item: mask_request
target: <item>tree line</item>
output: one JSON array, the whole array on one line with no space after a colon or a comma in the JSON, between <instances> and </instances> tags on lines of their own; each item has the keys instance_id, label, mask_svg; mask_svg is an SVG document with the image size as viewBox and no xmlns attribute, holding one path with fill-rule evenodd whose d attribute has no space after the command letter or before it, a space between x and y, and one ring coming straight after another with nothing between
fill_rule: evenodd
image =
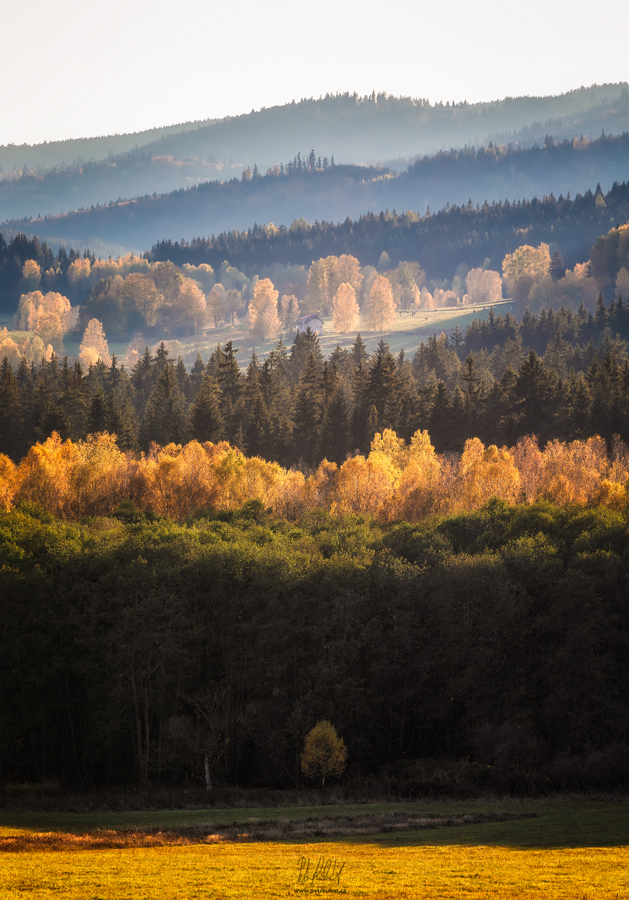
<instances>
[{"instance_id":1,"label":"tree line","mask_svg":"<svg viewBox=\"0 0 629 900\"><path fill-rule=\"evenodd\" d=\"M59 292L79 302L85 298L86 291L77 292L77 279L72 277L74 263L87 260L91 263L97 262L94 254L87 250L81 254L72 247L68 250L62 245L56 255L45 241L40 241L36 236L31 238L21 233L11 237L8 242L0 232L0 311L14 312L20 294L32 288L30 281L24 277L23 267L30 259L39 267L39 278L37 286L41 283L49 290Z\"/></svg>"},{"instance_id":2,"label":"tree line","mask_svg":"<svg viewBox=\"0 0 629 900\"><path fill-rule=\"evenodd\" d=\"M101 431L78 441L64 440L55 432L46 441L35 444L17 466L8 456L0 455L0 505L8 510L29 502L65 519L114 514L120 504L130 504L144 514L165 516L181 522L196 516L228 512L250 503L292 521L300 521L312 511L323 510L338 519L348 515L364 515L380 522L405 521L418 522L431 516L470 512L495 497L505 504L544 501L560 504L595 504L622 511L628 506L629 447L616 437L609 452L601 436L569 442L549 441L542 451L535 436L526 435L513 448L487 446L477 437L467 440L460 454L436 452L427 431L417 431L407 442L390 428L376 434L367 453L350 456L341 465L325 459L314 469L285 468L256 456L247 456L227 442L191 441L185 444L152 445L147 453L137 454L121 450L114 435Z\"/></svg>"},{"instance_id":3,"label":"tree line","mask_svg":"<svg viewBox=\"0 0 629 900\"><path fill-rule=\"evenodd\" d=\"M146 347L129 372L113 357L109 366L89 347L96 361L88 367L54 356L30 363L23 356L15 368L5 357L0 369L0 451L18 462L32 445L56 432L64 439L79 440L103 430L117 435L121 449L149 451L150 445L227 440L245 453L287 466L311 467L326 459L339 465L355 452L367 453L374 435L388 427L408 441L416 431L427 431L439 452L461 452L466 440L477 437L487 444L514 445L527 434L537 434L541 442L583 440L600 434L610 448L616 435L629 444L629 361L627 357L629 314L622 297L606 305L601 298L593 315L584 308L525 314L520 322L510 314L473 322L463 334L457 327L449 337L433 335L410 359L402 351L394 357L384 339L370 356L359 334L350 349L338 347L325 359L315 332L297 333L289 349L281 339L262 362L254 354L245 372L238 363L238 349L232 342L217 346L206 362L199 356L189 372L181 359L173 361L162 343L154 354Z\"/></svg>"},{"instance_id":4,"label":"tree line","mask_svg":"<svg viewBox=\"0 0 629 900\"><path fill-rule=\"evenodd\" d=\"M303 219L295 220L291 226L280 225L272 228L256 225L245 231L234 230L206 238L200 237L182 241L163 240L153 245L150 255L152 261L170 260L177 265L206 263L216 268L225 260L247 272L254 272L274 263L309 266L313 259L334 255L353 254L364 265L376 266L383 251L394 261L406 260L419 263L430 278L442 278L445 273L454 272L463 260L469 267L482 267L486 261L498 262L521 246L523 232L529 245L558 245L569 267L588 259L593 243L615 223L625 223L629 217L629 182L615 183L606 194L599 187L574 197L549 195L539 199L485 203L481 206L449 204L438 212L371 213L339 223L321 221L310 224Z\"/></svg>"}]
</instances>

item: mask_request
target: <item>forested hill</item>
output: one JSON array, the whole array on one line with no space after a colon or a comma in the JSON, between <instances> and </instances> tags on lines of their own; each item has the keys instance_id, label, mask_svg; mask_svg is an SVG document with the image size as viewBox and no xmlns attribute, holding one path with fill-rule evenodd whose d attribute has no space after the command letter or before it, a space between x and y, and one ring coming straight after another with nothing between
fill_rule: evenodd
<instances>
[{"instance_id":1,"label":"forested hill","mask_svg":"<svg viewBox=\"0 0 629 900\"><path fill-rule=\"evenodd\" d=\"M172 154L206 159L212 153L220 161L269 166L300 148L317 146L329 156L334 153L338 162L373 162L397 156L436 152L445 147L487 143L496 137L528 129L531 136L542 137L549 129L574 134L598 135L602 130L618 134L629 127L629 83L584 87L557 96L512 98L482 103L432 104L427 100L389 96L381 94L362 97L348 93L301 101L217 120L205 120L124 135L113 135L31 145L0 146L0 164L6 172L13 168L67 165L78 159L95 161L136 149L162 156Z\"/></svg>"},{"instance_id":2,"label":"forested hill","mask_svg":"<svg viewBox=\"0 0 629 900\"><path fill-rule=\"evenodd\" d=\"M188 242L161 242L154 246L151 255L152 260L171 260L178 265L185 263L220 265L225 258L233 265L252 271L275 262L309 265L313 259L346 253L356 256L363 265L376 265L382 252L386 251L393 261L419 261L429 278L449 276L462 261L472 267L482 265L487 258L495 265L522 244L556 243L568 266L589 258L592 245L599 235L629 220L629 182L614 186L607 194L588 192L573 199L549 197L540 200L486 204L476 210L473 206L454 207L423 217L412 214L369 214L337 225L324 222L311 225L297 222L289 228L270 229L258 227L242 233L222 234L215 238Z\"/></svg>"},{"instance_id":3,"label":"forested hill","mask_svg":"<svg viewBox=\"0 0 629 900\"><path fill-rule=\"evenodd\" d=\"M525 148L553 133L556 140L576 137L597 138L602 132L616 134L629 130L629 88L623 84L578 89L560 96L540 98L525 97L478 104L432 105L426 100L379 96L336 95L317 100L312 99L219 120L206 120L139 133L42 144L0 147L0 220L50 215L121 199L170 191L210 178L225 179L257 164L262 172L299 151L308 153L313 147L323 155L345 164L371 164L395 158L404 170L410 158L447 149L515 141ZM442 198L420 197L433 205L469 199L454 196ZM337 213L329 210L320 215L344 218L358 213L353 209ZM509 196L529 195L514 186ZM235 227L230 223L220 223L211 230Z\"/></svg>"},{"instance_id":4,"label":"forested hill","mask_svg":"<svg viewBox=\"0 0 629 900\"><path fill-rule=\"evenodd\" d=\"M2 227L3 232L36 234L49 242L72 244L78 247L111 245L141 252L159 240L178 240L251 228L255 222L287 225L297 219L309 221L340 221L383 210L410 210L423 215L427 208L438 209L450 204L478 204L516 198L528 201L535 197L576 194L600 184L605 192L629 173L629 133L616 137L602 137L593 142L577 140L554 143L549 137L543 146L521 150L510 145L442 153L416 161L407 172L397 175L383 168L333 165L313 154L273 168L265 176L248 170L242 180L213 181L162 196L150 196L56 217L8 223ZM602 226L575 247L574 252L592 244L597 235L609 229L609 218L601 217ZM12 185L0 186L0 197L9 195ZM562 250L569 258L574 248L565 246ZM474 243L479 236L466 235L466 241ZM570 223L562 222L560 228L569 230ZM558 240L546 233L543 240ZM299 262L311 263L310 255ZM493 251L484 254L492 258L497 254ZM529 221L519 228L537 224Z\"/></svg>"}]
</instances>

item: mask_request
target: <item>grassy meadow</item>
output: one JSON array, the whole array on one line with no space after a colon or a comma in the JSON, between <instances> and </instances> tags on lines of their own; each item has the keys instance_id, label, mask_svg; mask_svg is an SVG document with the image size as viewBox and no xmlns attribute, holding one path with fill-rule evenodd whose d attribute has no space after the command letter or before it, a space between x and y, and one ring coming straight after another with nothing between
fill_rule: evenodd
<instances>
[{"instance_id":1,"label":"grassy meadow","mask_svg":"<svg viewBox=\"0 0 629 900\"><path fill-rule=\"evenodd\" d=\"M629 802L625 800L526 801L381 804L291 808L68 813L0 812L0 883L0 898L44 900L57 896L75 900L143 898L274 898L308 894L382 898L535 898L552 900L586 898L623 898L629 896ZM352 828L340 823L336 836L257 841L253 836L260 823L277 824L277 834L287 833L287 825L312 822L320 829L322 819L344 823L353 816L357 828L382 821L380 817L395 816L398 824L372 834L351 834ZM230 822L241 837L224 838L212 831ZM420 815L433 820L426 827L404 829ZM467 815L489 821L439 825ZM503 815L525 817L490 821ZM196 838L185 829L198 828Z\"/></svg>"},{"instance_id":2,"label":"grassy meadow","mask_svg":"<svg viewBox=\"0 0 629 900\"><path fill-rule=\"evenodd\" d=\"M451 307L433 310L419 310L413 315L408 312L399 313L394 323L385 331L369 332L362 320L357 331L346 335L333 331L332 316L323 317L325 331L320 336L320 346L324 356L328 356L339 343L344 348L350 348L354 343L357 333L361 333L369 353L373 352L381 338L388 342L392 353L397 354L402 348L410 358L419 345L433 334L443 331L450 333L457 325L463 333L472 320L486 318L490 308L494 307L496 314L504 314L513 307L512 301L506 300L474 307ZM275 339L252 347L245 316L236 328L226 323L215 329L209 329L203 336L197 335L170 340L164 335L165 342L174 360L180 355L188 368L193 365L198 352L206 361L219 342L223 345L231 339L239 349L238 360L243 368L249 362L253 348L260 359L264 359L276 345ZM64 338L63 353L73 358L79 355L80 337L68 334ZM129 339L120 340L114 339L108 340L109 351L125 362ZM12 330L14 318L12 314L0 314L0 328L5 327ZM149 338L147 342L151 347L159 342L156 338ZM289 348L293 337L285 338L284 342Z\"/></svg>"},{"instance_id":3,"label":"grassy meadow","mask_svg":"<svg viewBox=\"0 0 629 900\"><path fill-rule=\"evenodd\" d=\"M324 330L319 339L321 350L326 357L334 350L337 344L344 348L351 348L359 332L365 342L368 352L373 352L381 338L388 342L392 353L397 354L402 348L411 358L419 345L433 334L443 331L450 333L457 325L463 332L474 319L485 319L493 306L497 316L513 309L513 300L505 300L474 307L455 306L432 310L419 310L413 315L408 311L399 312L394 322L384 331L370 332L361 317L357 331L345 335L333 330L332 316L323 316ZM187 366L193 365L198 351L206 359L219 342L223 344L232 339L239 349L238 360L241 365L247 365L253 348L259 359L263 359L277 345L275 340L252 346L245 316L237 328L225 323L217 329L210 329L203 338L194 336L167 343L171 350L171 355L176 358L180 354ZM126 350L119 344L120 356L124 358ZM285 338L284 342L290 348L292 337Z\"/></svg>"}]
</instances>

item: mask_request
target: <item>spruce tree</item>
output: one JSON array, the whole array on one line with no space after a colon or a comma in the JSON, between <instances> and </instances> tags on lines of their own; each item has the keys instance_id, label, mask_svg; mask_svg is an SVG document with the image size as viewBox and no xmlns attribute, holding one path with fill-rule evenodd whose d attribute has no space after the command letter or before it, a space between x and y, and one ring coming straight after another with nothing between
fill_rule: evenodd
<instances>
[{"instance_id":1,"label":"spruce tree","mask_svg":"<svg viewBox=\"0 0 629 900\"><path fill-rule=\"evenodd\" d=\"M131 375L131 383L134 389L134 403L136 411L140 417L143 413L153 390L154 385L153 380L153 359L147 346L143 355L137 362L133 368Z\"/></svg>"},{"instance_id":2,"label":"spruce tree","mask_svg":"<svg viewBox=\"0 0 629 900\"><path fill-rule=\"evenodd\" d=\"M397 429L402 400L399 380L397 376L395 360L390 352L389 346L382 338L370 362L367 395L367 407L375 409L375 417L372 412L372 423L369 428L369 432L375 426L375 431L381 432L385 428ZM373 438L374 434L370 432L369 441Z\"/></svg>"},{"instance_id":3,"label":"spruce tree","mask_svg":"<svg viewBox=\"0 0 629 900\"><path fill-rule=\"evenodd\" d=\"M236 354L238 350L233 347L233 341L228 341L218 363L218 378L221 389L221 412L223 420L223 428L227 439L231 442L235 441L237 434L244 446L244 434L242 430L242 402L243 378L236 359Z\"/></svg>"},{"instance_id":4,"label":"spruce tree","mask_svg":"<svg viewBox=\"0 0 629 900\"><path fill-rule=\"evenodd\" d=\"M551 257L549 272L553 281L558 281L564 277L566 272L562 257L559 250L555 250Z\"/></svg>"},{"instance_id":5,"label":"spruce tree","mask_svg":"<svg viewBox=\"0 0 629 900\"><path fill-rule=\"evenodd\" d=\"M22 414L20 406L20 398L18 382L12 366L5 356L0 366L0 452L7 455L17 463L21 454Z\"/></svg>"},{"instance_id":6,"label":"spruce tree","mask_svg":"<svg viewBox=\"0 0 629 900\"><path fill-rule=\"evenodd\" d=\"M368 424L369 408L368 404L369 372L368 368L361 362L355 371L352 381L353 405L351 417L351 450L364 453L368 451L371 438L368 433Z\"/></svg>"},{"instance_id":7,"label":"spruce tree","mask_svg":"<svg viewBox=\"0 0 629 900\"><path fill-rule=\"evenodd\" d=\"M139 430L139 447L146 452L154 441L157 445L164 446L172 442L181 444L186 438L186 420L181 397L174 368L171 363L165 367L149 398Z\"/></svg>"},{"instance_id":8,"label":"spruce tree","mask_svg":"<svg viewBox=\"0 0 629 900\"><path fill-rule=\"evenodd\" d=\"M444 452L451 449L450 443L453 417L452 404L449 392L443 382L439 382L436 391L430 419L430 424L429 431L432 443L438 452Z\"/></svg>"},{"instance_id":9,"label":"spruce tree","mask_svg":"<svg viewBox=\"0 0 629 900\"><path fill-rule=\"evenodd\" d=\"M101 386L97 391L91 400L89 411L88 426L88 433L94 433L102 432L106 430L106 399Z\"/></svg>"},{"instance_id":10,"label":"spruce tree","mask_svg":"<svg viewBox=\"0 0 629 900\"><path fill-rule=\"evenodd\" d=\"M186 405L192 400L194 392L191 380L181 356L179 356L175 368L176 375L180 393Z\"/></svg>"},{"instance_id":11,"label":"spruce tree","mask_svg":"<svg viewBox=\"0 0 629 900\"><path fill-rule=\"evenodd\" d=\"M341 383L338 379L326 408L321 427L319 454L319 458L325 458L340 465L344 462L350 449L350 419L348 406Z\"/></svg>"},{"instance_id":12,"label":"spruce tree","mask_svg":"<svg viewBox=\"0 0 629 900\"><path fill-rule=\"evenodd\" d=\"M289 360L289 372L292 383L297 385L308 364L311 356L317 369L321 368L323 364L323 358L320 348L318 334L309 328L304 332L296 332L291 348Z\"/></svg>"},{"instance_id":13,"label":"spruce tree","mask_svg":"<svg viewBox=\"0 0 629 900\"><path fill-rule=\"evenodd\" d=\"M107 396L105 404L105 431L116 435L119 448L124 451L137 449L138 425L137 418L131 398L132 387L129 382L123 382Z\"/></svg>"},{"instance_id":14,"label":"spruce tree","mask_svg":"<svg viewBox=\"0 0 629 900\"><path fill-rule=\"evenodd\" d=\"M322 412L321 405L320 383L318 369L314 356L310 354L307 364L296 391L293 436L295 459L303 461L309 465L315 465L320 433L321 417Z\"/></svg>"},{"instance_id":15,"label":"spruce tree","mask_svg":"<svg viewBox=\"0 0 629 900\"><path fill-rule=\"evenodd\" d=\"M198 391L201 385L206 367L199 352L197 356L189 375L193 393L193 398Z\"/></svg>"},{"instance_id":16,"label":"spruce tree","mask_svg":"<svg viewBox=\"0 0 629 900\"><path fill-rule=\"evenodd\" d=\"M351 350L351 354L353 362L355 368L358 368L361 364L366 365L368 358L366 346L362 338L360 333L358 333Z\"/></svg>"},{"instance_id":17,"label":"spruce tree","mask_svg":"<svg viewBox=\"0 0 629 900\"><path fill-rule=\"evenodd\" d=\"M26 358L22 357L16 373L16 378L18 386L20 411L21 416L19 432L18 457L22 458L35 441L36 414L35 403L34 365L29 364Z\"/></svg>"},{"instance_id":18,"label":"spruce tree","mask_svg":"<svg viewBox=\"0 0 629 900\"><path fill-rule=\"evenodd\" d=\"M223 436L223 422L220 404L221 393L217 379L206 371L199 389L194 400L191 405L188 418L188 430L191 438L200 442L210 442L215 443L221 440Z\"/></svg>"}]
</instances>

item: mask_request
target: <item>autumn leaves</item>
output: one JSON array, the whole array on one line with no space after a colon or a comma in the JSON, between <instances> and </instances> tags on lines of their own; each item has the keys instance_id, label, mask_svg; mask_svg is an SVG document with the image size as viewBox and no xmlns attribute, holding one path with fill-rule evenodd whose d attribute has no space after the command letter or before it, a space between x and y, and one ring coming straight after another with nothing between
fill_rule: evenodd
<instances>
[{"instance_id":1,"label":"autumn leaves","mask_svg":"<svg viewBox=\"0 0 629 900\"><path fill-rule=\"evenodd\" d=\"M620 510L628 501L629 457L616 454L610 460L601 437L567 443L552 441L541 452L534 437L525 437L512 449L485 446L478 438L467 440L462 455L437 454L426 431L415 432L408 445L389 428L375 435L369 455L350 457L340 466L325 460L310 474L255 457L247 457L226 442L153 445L147 454L122 453L112 435L99 433L79 442L62 441L57 434L33 446L18 466L0 454L0 507L9 509L21 502L33 502L57 516L70 519L92 515L111 515L122 501L131 500L139 510L182 521L199 509L232 510L254 499L276 515L297 521L310 509L325 509L334 516L365 515L384 523L400 520L417 521L430 515L445 515L477 509L495 497L509 504L546 500L560 505L596 503Z\"/></svg>"}]
</instances>

